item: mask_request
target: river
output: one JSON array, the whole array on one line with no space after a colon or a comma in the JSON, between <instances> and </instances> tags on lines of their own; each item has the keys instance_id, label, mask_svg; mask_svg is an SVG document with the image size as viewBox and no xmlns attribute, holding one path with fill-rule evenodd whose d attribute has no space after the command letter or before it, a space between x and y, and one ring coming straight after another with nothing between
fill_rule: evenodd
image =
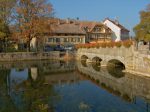
<instances>
[{"instance_id":1,"label":"river","mask_svg":"<svg viewBox=\"0 0 150 112\"><path fill-rule=\"evenodd\" d=\"M102 67L98 64L87 64L83 62L67 61L54 61L47 60L43 61L26 61L8 62L4 62L0 63L0 112L150 112L150 104L149 106L150 98L150 78L140 76L133 74L123 72L121 69L116 68Z\"/></svg>"}]
</instances>

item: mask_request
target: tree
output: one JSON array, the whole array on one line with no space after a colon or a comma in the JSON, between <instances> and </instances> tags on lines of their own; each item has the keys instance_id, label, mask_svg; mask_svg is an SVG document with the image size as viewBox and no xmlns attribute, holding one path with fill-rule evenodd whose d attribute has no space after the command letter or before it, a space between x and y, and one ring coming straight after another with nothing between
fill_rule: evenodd
<instances>
[{"instance_id":1,"label":"tree","mask_svg":"<svg viewBox=\"0 0 150 112\"><path fill-rule=\"evenodd\" d=\"M143 40L147 42L149 42L149 51L150 49L150 4L149 4L146 9L146 10L141 11L140 14L140 23L133 28L135 29L133 29L135 33L137 41L138 40Z\"/></svg>"},{"instance_id":2,"label":"tree","mask_svg":"<svg viewBox=\"0 0 150 112\"><path fill-rule=\"evenodd\" d=\"M4 21L5 24L7 24L11 23L12 19L13 21L13 17L14 9L16 7L14 7L16 3L16 0L0 0L0 18L3 22Z\"/></svg>"},{"instance_id":3,"label":"tree","mask_svg":"<svg viewBox=\"0 0 150 112\"><path fill-rule=\"evenodd\" d=\"M5 21L0 20L0 39L1 47L0 45L1 49L3 49L4 51L6 44L6 40L10 34L9 26L4 22Z\"/></svg>"},{"instance_id":4,"label":"tree","mask_svg":"<svg viewBox=\"0 0 150 112\"><path fill-rule=\"evenodd\" d=\"M20 38L24 39L27 44L28 51L30 51L30 43L33 37L38 38L38 42L40 39L42 43L42 41L44 33L48 32L50 29L48 25L48 20L52 15L52 10L53 12L52 5L46 0L18 0L17 5L16 11L17 13L17 26L18 28L17 33L19 34Z\"/></svg>"},{"instance_id":5,"label":"tree","mask_svg":"<svg viewBox=\"0 0 150 112\"><path fill-rule=\"evenodd\" d=\"M1 46L3 50L5 49L6 45L6 41L10 35L10 31L9 26L10 25L13 18L13 12L15 11L13 11L16 1L17 0L0 0L0 41L2 46Z\"/></svg>"}]
</instances>

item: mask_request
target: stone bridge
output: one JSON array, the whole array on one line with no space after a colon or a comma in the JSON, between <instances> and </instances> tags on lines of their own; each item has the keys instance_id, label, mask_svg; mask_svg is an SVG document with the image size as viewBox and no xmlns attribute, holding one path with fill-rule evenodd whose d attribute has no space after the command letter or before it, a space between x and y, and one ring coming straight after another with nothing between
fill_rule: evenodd
<instances>
[{"instance_id":1,"label":"stone bridge","mask_svg":"<svg viewBox=\"0 0 150 112\"><path fill-rule=\"evenodd\" d=\"M100 62L101 64L101 66L106 66L108 63L109 62L114 60L119 62L123 64L125 68L126 71L134 73L147 75L150 76L150 55L148 54L142 54L137 51L135 51L134 46L129 47L131 48L126 48L122 46L123 47L117 48L118 47L110 48L79 48L76 55L77 55L77 60L85 60L87 62Z\"/></svg>"}]
</instances>

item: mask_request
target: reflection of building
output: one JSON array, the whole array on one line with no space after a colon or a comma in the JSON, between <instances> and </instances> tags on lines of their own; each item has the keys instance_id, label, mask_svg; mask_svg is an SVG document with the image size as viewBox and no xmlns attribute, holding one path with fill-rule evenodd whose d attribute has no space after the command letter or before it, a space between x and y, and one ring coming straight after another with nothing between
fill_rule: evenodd
<instances>
[{"instance_id":1,"label":"reflection of building","mask_svg":"<svg viewBox=\"0 0 150 112\"><path fill-rule=\"evenodd\" d=\"M38 73L38 68L36 67L31 67L31 76L34 81L37 79Z\"/></svg>"},{"instance_id":2,"label":"reflection of building","mask_svg":"<svg viewBox=\"0 0 150 112\"><path fill-rule=\"evenodd\" d=\"M117 41L125 40L129 39L129 30L127 29L118 22L120 21L114 20L116 21L111 20L108 18L106 18L103 22L103 24L110 28L111 29L113 33L112 34L112 40Z\"/></svg>"}]
</instances>

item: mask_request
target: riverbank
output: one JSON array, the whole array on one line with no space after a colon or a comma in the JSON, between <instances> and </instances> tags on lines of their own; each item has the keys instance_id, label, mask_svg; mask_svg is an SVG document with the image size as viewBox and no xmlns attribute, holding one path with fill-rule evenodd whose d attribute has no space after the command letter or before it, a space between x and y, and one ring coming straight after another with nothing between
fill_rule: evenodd
<instances>
[{"instance_id":1,"label":"riverbank","mask_svg":"<svg viewBox=\"0 0 150 112\"><path fill-rule=\"evenodd\" d=\"M6 53L0 53L0 59L1 63L3 61L18 61L33 60L41 60L56 59L60 59L61 57L60 58L61 53L58 51L54 51L52 52L45 52L41 53L31 52L20 52Z\"/></svg>"}]
</instances>

